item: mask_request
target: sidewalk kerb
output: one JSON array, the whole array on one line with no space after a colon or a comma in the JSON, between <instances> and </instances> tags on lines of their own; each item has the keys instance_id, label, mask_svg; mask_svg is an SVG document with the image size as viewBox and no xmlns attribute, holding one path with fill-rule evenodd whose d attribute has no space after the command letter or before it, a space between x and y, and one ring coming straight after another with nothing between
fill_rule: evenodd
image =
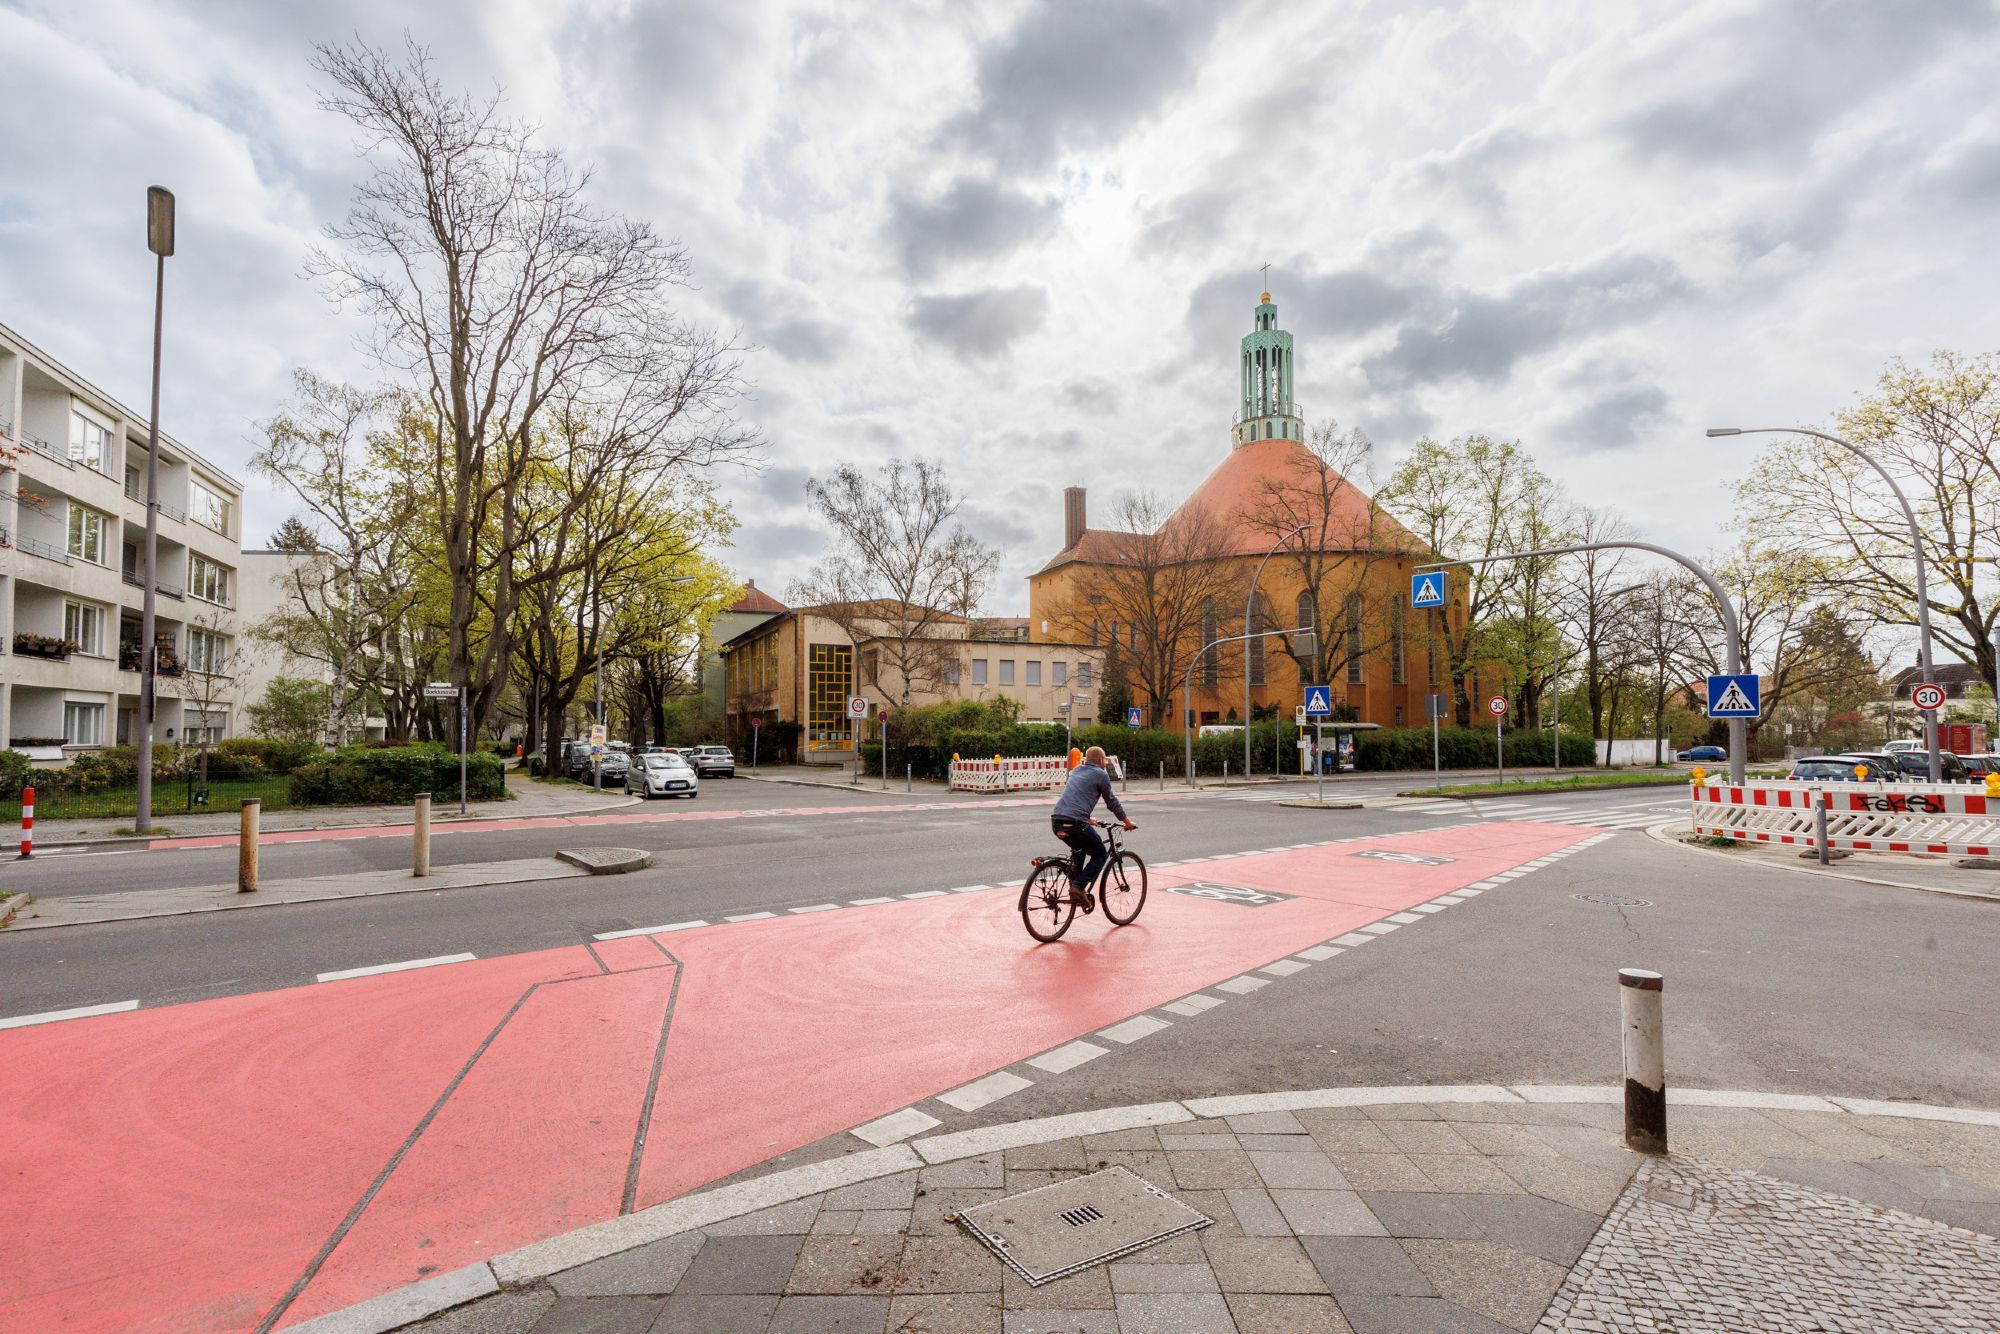
<instances>
[{"instance_id":1,"label":"sidewalk kerb","mask_svg":"<svg viewBox=\"0 0 2000 1334\"><path fill-rule=\"evenodd\" d=\"M818 1193L922 1167L924 1163L908 1145L895 1145L814 1163L670 1201L521 1248L494 1258L489 1264L501 1282L511 1284L534 1280L645 1244Z\"/></svg>"},{"instance_id":2,"label":"sidewalk kerb","mask_svg":"<svg viewBox=\"0 0 2000 1334\"><path fill-rule=\"evenodd\" d=\"M1560 1103L1599 1103L1614 1104L1622 1102L1622 1092L1618 1089L1606 1086L1533 1085L1529 1086L1509 1086L1512 1092L1525 1102L1553 1104Z\"/></svg>"},{"instance_id":3,"label":"sidewalk kerb","mask_svg":"<svg viewBox=\"0 0 2000 1334\"><path fill-rule=\"evenodd\" d=\"M2000 1111L1957 1108L1925 1104L1914 1104L1862 1098L1834 1097L1827 1100L1854 1115L1894 1117L2000 1127Z\"/></svg>"},{"instance_id":4,"label":"sidewalk kerb","mask_svg":"<svg viewBox=\"0 0 2000 1334\"><path fill-rule=\"evenodd\" d=\"M482 1262L430 1278L364 1302L288 1327L288 1334L384 1334L448 1309L501 1291L489 1264Z\"/></svg>"},{"instance_id":5,"label":"sidewalk kerb","mask_svg":"<svg viewBox=\"0 0 2000 1334\"><path fill-rule=\"evenodd\" d=\"M1816 1096L1775 1093L1757 1093L1669 1087L1665 1098L1669 1105L1699 1106L1761 1110L1786 1110L1824 1112L1835 1112L1841 1110L1828 1099Z\"/></svg>"},{"instance_id":6,"label":"sidewalk kerb","mask_svg":"<svg viewBox=\"0 0 2000 1334\"><path fill-rule=\"evenodd\" d=\"M1162 1102L1059 1115L968 1130L913 1141L911 1146L928 1164L938 1164L1024 1146L1127 1129L1173 1124L1196 1119L1195 1114L1182 1102Z\"/></svg>"},{"instance_id":7,"label":"sidewalk kerb","mask_svg":"<svg viewBox=\"0 0 2000 1334\"><path fill-rule=\"evenodd\" d=\"M1438 1102L1478 1103L1523 1101L1507 1088L1494 1085L1452 1085L1448 1086L1396 1086L1340 1088L1226 1096L1183 1100L1183 1104L1199 1117L1208 1118L1264 1112L1339 1107Z\"/></svg>"},{"instance_id":8,"label":"sidewalk kerb","mask_svg":"<svg viewBox=\"0 0 2000 1334\"><path fill-rule=\"evenodd\" d=\"M1924 885L1814 866L1793 865L1783 861L1744 858L1733 852L1690 844L1677 837L1670 830L1690 827L1675 817L1668 821L1644 827L1640 832L1660 843L1692 853L1731 860L1737 866L1751 865L1797 874L1842 880L1849 883L1901 889L1916 892L1987 902L2000 902L2000 894L1951 887Z\"/></svg>"}]
</instances>

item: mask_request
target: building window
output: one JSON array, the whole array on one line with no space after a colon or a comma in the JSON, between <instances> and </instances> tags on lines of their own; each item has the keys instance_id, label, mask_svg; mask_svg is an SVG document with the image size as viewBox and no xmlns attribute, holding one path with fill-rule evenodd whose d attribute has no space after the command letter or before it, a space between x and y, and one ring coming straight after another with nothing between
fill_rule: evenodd
<instances>
[{"instance_id":1,"label":"building window","mask_svg":"<svg viewBox=\"0 0 2000 1334\"><path fill-rule=\"evenodd\" d=\"M110 467L110 431L80 413L73 412L68 454L70 460L108 476Z\"/></svg>"},{"instance_id":2,"label":"building window","mask_svg":"<svg viewBox=\"0 0 2000 1334\"><path fill-rule=\"evenodd\" d=\"M845 705L853 690L853 648L849 645L814 644L809 647L807 697L808 702L807 747L808 751L834 751L851 749L852 737Z\"/></svg>"},{"instance_id":3,"label":"building window","mask_svg":"<svg viewBox=\"0 0 2000 1334\"><path fill-rule=\"evenodd\" d=\"M1246 641L1245 647L1249 684L1254 686L1266 684L1266 639L1253 638ZM1265 630L1264 615L1261 597L1253 592L1250 601L1250 613L1248 619L1248 632L1254 635L1260 634Z\"/></svg>"},{"instance_id":4,"label":"building window","mask_svg":"<svg viewBox=\"0 0 2000 1334\"><path fill-rule=\"evenodd\" d=\"M227 605L229 592L229 569L190 552L187 592L192 596L219 605Z\"/></svg>"},{"instance_id":5,"label":"building window","mask_svg":"<svg viewBox=\"0 0 2000 1334\"><path fill-rule=\"evenodd\" d=\"M972 673L972 684L976 686L983 686L988 684L988 660L980 659L973 659L971 663Z\"/></svg>"},{"instance_id":6,"label":"building window","mask_svg":"<svg viewBox=\"0 0 2000 1334\"><path fill-rule=\"evenodd\" d=\"M190 629L189 634L189 668L198 673L210 675L222 675L227 674L229 639L225 636L200 629Z\"/></svg>"},{"instance_id":7,"label":"building window","mask_svg":"<svg viewBox=\"0 0 2000 1334\"><path fill-rule=\"evenodd\" d=\"M999 684L1003 686L1011 686L1015 684L1015 660L999 660Z\"/></svg>"},{"instance_id":8,"label":"building window","mask_svg":"<svg viewBox=\"0 0 2000 1334\"><path fill-rule=\"evenodd\" d=\"M1406 641L1404 597L1397 593L1392 606L1392 685L1403 685L1407 683L1406 664Z\"/></svg>"},{"instance_id":9,"label":"building window","mask_svg":"<svg viewBox=\"0 0 2000 1334\"><path fill-rule=\"evenodd\" d=\"M1052 684L1057 687L1061 687L1067 685L1068 669L1067 661L1056 661L1051 664Z\"/></svg>"},{"instance_id":10,"label":"building window","mask_svg":"<svg viewBox=\"0 0 2000 1334\"><path fill-rule=\"evenodd\" d=\"M222 535L228 536L231 506L229 499L221 493L196 480L191 482L189 515L194 521Z\"/></svg>"},{"instance_id":11,"label":"building window","mask_svg":"<svg viewBox=\"0 0 2000 1334\"><path fill-rule=\"evenodd\" d=\"M226 736L228 716L226 709L207 712L191 712L185 715L186 719L183 729L183 739L188 745L219 744Z\"/></svg>"},{"instance_id":12,"label":"building window","mask_svg":"<svg viewBox=\"0 0 2000 1334\"><path fill-rule=\"evenodd\" d=\"M64 729L65 745L96 746L103 744L105 706L100 703L88 703L66 702L64 708Z\"/></svg>"},{"instance_id":13,"label":"building window","mask_svg":"<svg viewBox=\"0 0 2000 1334\"><path fill-rule=\"evenodd\" d=\"M1346 612L1347 668L1347 683L1352 684L1362 684L1364 680L1362 617L1362 603L1359 593L1348 597Z\"/></svg>"},{"instance_id":14,"label":"building window","mask_svg":"<svg viewBox=\"0 0 2000 1334\"><path fill-rule=\"evenodd\" d=\"M879 687L881 683L880 672L880 650L871 648L863 651L861 658L862 681Z\"/></svg>"},{"instance_id":15,"label":"building window","mask_svg":"<svg viewBox=\"0 0 2000 1334\"><path fill-rule=\"evenodd\" d=\"M1100 642L1101 630L1102 624L1100 620L1094 618L1091 623L1090 642L1093 646Z\"/></svg>"},{"instance_id":16,"label":"building window","mask_svg":"<svg viewBox=\"0 0 2000 1334\"><path fill-rule=\"evenodd\" d=\"M948 685L957 686L961 681L962 667L959 660L953 658L944 665L945 680Z\"/></svg>"},{"instance_id":17,"label":"building window","mask_svg":"<svg viewBox=\"0 0 2000 1334\"><path fill-rule=\"evenodd\" d=\"M1092 663L1088 660L1082 660L1077 664L1076 683L1080 689L1092 686Z\"/></svg>"},{"instance_id":18,"label":"building window","mask_svg":"<svg viewBox=\"0 0 2000 1334\"><path fill-rule=\"evenodd\" d=\"M97 564L104 564L104 540L105 519L103 515L72 502L69 507L67 551L70 556Z\"/></svg>"},{"instance_id":19,"label":"building window","mask_svg":"<svg viewBox=\"0 0 2000 1334\"><path fill-rule=\"evenodd\" d=\"M1201 625L1202 642L1206 647L1202 657L1201 667L1202 683L1210 687L1217 686L1219 679L1219 651L1213 645L1218 636L1218 624L1214 599L1204 601Z\"/></svg>"},{"instance_id":20,"label":"building window","mask_svg":"<svg viewBox=\"0 0 2000 1334\"><path fill-rule=\"evenodd\" d=\"M1042 685L1042 663L1037 660L1030 660L1025 664L1026 676L1026 685L1030 687L1038 687Z\"/></svg>"},{"instance_id":21,"label":"building window","mask_svg":"<svg viewBox=\"0 0 2000 1334\"><path fill-rule=\"evenodd\" d=\"M68 600L65 604L64 638L79 645L77 652L90 656L103 656L102 641L103 616L100 607Z\"/></svg>"}]
</instances>

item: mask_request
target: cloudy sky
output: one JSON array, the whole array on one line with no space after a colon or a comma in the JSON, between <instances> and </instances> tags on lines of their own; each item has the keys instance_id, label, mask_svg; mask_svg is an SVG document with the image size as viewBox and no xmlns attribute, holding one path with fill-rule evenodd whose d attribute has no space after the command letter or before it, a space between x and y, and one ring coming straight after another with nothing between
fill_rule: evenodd
<instances>
[{"instance_id":1,"label":"cloudy sky","mask_svg":"<svg viewBox=\"0 0 2000 1334\"><path fill-rule=\"evenodd\" d=\"M295 364L365 379L354 324L300 276L303 256L362 176L348 125L317 108L308 50L315 40L399 41L406 23L456 84L504 90L554 145L598 166L597 202L649 219L690 246L697 276L686 313L742 335L768 466L723 479L742 523L730 565L778 591L823 549L802 492L813 469L917 453L943 458L969 497L969 525L1007 553L990 611L1025 610L1024 575L1060 546L1062 486L1085 483L1100 521L1122 487L1186 492L1227 452L1237 353L1268 261L1282 325L1295 332L1307 416L1363 428L1387 466L1420 435L1515 435L1583 501L1620 508L1646 536L1699 550L1720 539L1730 484L1751 461L1741 442L1703 440L1704 425L1824 421L1894 357L2000 348L1992 221L2000 201L2000 17L1973 0L1687 3L1300 3L1276 7L1121 0L967 4L656 3L652 0L320 0L0 0L0 79L11 108L0 144L0 318L130 404L145 401L151 263L143 245L143 188L165 183L180 197L180 254L171 264L166 429L240 473ZM260 542L286 513L275 492L253 481L245 542Z\"/></svg>"}]
</instances>

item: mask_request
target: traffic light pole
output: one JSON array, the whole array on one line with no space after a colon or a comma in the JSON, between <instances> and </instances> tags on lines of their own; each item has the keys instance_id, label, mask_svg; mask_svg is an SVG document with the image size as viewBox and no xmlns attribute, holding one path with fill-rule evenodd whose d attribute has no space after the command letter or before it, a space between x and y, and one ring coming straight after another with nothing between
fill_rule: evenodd
<instances>
[{"instance_id":1,"label":"traffic light pole","mask_svg":"<svg viewBox=\"0 0 2000 1334\"><path fill-rule=\"evenodd\" d=\"M1696 561L1665 547L1639 541L1608 541L1467 559L1435 562L1414 567L1419 570L1436 569L1452 566L1473 566L1602 550L1625 549L1644 551L1676 562L1697 576L1705 585L1717 604L1725 635L1725 659L1729 675L1741 675L1743 668L1743 646L1739 619L1735 606L1714 576ZM1730 780L1733 786L1745 782L1746 753L1746 721L1741 718L1729 718Z\"/></svg>"}]
</instances>

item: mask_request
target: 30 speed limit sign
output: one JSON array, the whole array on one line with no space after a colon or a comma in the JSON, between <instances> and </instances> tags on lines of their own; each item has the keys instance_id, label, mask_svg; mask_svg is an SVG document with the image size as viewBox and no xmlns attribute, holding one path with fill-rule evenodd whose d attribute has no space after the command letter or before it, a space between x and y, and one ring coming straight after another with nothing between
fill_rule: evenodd
<instances>
[{"instance_id":1,"label":"30 speed limit sign","mask_svg":"<svg viewBox=\"0 0 2000 1334\"><path fill-rule=\"evenodd\" d=\"M1946 701L1946 693L1943 687L1934 683L1920 683L1914 687L1911 693L1911 699L1916 708L1928 712L1933 712L1941 708Z\"/></svg>"},{"instance_id":2,"label":"30 speed limit sign","mask_svg":"<svg viewBox=\"0 0 2000 1334\"><path fill-rule=\"evenodd\" d=\"M1495 695L1489 699L1487 707L1492 714L1497 717L1504 716L1507 711L1507 702L1504 696Z\"/></svg>"}]
</instances>

